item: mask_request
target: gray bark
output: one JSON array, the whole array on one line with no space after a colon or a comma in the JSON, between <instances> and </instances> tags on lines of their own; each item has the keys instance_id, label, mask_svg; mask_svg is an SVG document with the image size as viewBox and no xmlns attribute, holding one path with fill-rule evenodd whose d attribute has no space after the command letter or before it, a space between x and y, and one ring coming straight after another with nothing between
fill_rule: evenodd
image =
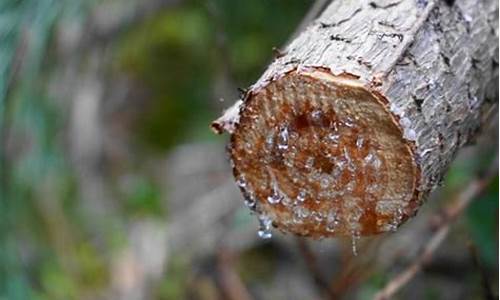
<instances>
[{"instance_id":1,"label":"gray bark","mask_svg":"<svg viewBox=\"0 0 500 300\"><path fill-rule=\"evenodd\" d=\"M459 148L471 141L483 122L492 110L496 109L498 98L498 1L458 0L450 5L445 1L410 0L368 1L335 0L324 13L287 47L284 55L271 64L251 90L260 88L279 76L295 68L317 66L329 68L333 74L349 73L358 76L360 80L380 91L389 101L390 110L398 116L406 138L415 142L418 161L422 172L421 191L427 191L436 187Z\"/></svg>"}]
</instances>

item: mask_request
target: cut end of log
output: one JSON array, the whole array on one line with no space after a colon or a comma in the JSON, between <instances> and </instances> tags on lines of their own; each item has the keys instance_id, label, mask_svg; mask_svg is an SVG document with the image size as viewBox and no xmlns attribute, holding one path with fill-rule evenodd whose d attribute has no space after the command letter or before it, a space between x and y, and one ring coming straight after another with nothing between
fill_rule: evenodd
<instances>
[{"instance_id":1,"label":"cut end of log","mask_svg":"<svg viewBox=\"0 0 500 300\"><path fill-rule=\"evenodd\" d=\"M323 69L316 68L305 71L294 70L259 89L251 92L239 111L239 118L232 134L229 150L237 183L245 197L247 206L272 221L272 225L283 231L315 238L339 236L365 236L394 230L418 209L418 191L419 171L415 162L411 142L406 141L395 117L385 106L384 98L366 88L352 76L335 76Z\"/></svg>"}]
</instances>

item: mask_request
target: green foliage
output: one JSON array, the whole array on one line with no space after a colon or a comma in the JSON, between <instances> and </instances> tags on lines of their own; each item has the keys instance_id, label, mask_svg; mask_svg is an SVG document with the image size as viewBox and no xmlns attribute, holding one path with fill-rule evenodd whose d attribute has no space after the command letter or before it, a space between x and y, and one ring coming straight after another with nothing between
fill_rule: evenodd
<instances>
[{"instance_id":1,"label":"green foliage","mask_svg":"<svg viewBox=\"0 0 500 300\"><path fill-rule=\"evenodd\" d=\"M187 260L182 257L177 256L172 258L168 271L165 275L157 291L157 299L165 300L182 299L186 299L188 288L189 264Z\"/></svg>"},{"instance_id":2,"label":"green foliage","mask_svg":"<svg viewBox=\"0 0 500 300\"><path fill-rule=\"evenodd\" d=\"M357 297L361 300L366 300L373 299L377 292L381 290L387 283L390 279L388 273L376 272L360 287Z\"/></svg>"},{"instance_id":3,"label":"green foliage","mask_svg":"<svg viewBox=\"0 0 500 300\"><path fill-rule=\"evenodd\" d=\"M141 117L140 126L140 137L150 145L163 149L170 147L184 138L192 124L199 119L204 121L206 130L209 121L207 101L210 97L210 75L213 68L212 26L203 10L193 6L187 6L167 11L142 25L127 35L118 47L118 54L117 61L120 67L131 74L146 86L151 93L151 100Z\"/></svg>"},{"instance_id":4,"label":"green foliage","mask_svg":"<svg viewBox=\"0 0 500 300\"><path fill-rule=\"evenodd\" d=\"M56 262L50 259L41 266L41 274L40 278L41 280L40 284L43 292L39 294L39 299L73 299L77 297L77 291L78 289L75 282L68 276L63 268Z\"/></svg>"},{"instance_id":5,"label":"green foliage","mask_svg":"<svg viewBox=\"0 0 500 300\"><path fill-rule=\"evenodd\" d=\"M272 47L283 43L294 26L290 25L297 23L309 3L305 1L265 1L257 3L242 1L215 1L206 3L197 1L189 1L183 5L165 12L133 30L122 39L117 48L116 63L119 69L125 70L146 87L151 94L139 122L139 139L158 149L167 149L173 145L190 137L208 137L198 132L208 132L207 125L220 113L211 110L210 100L215 98L212 90L217 64L228 63L241 87L255 80L263 65L272 58ZM218 58L216 38L221 34L226 35L226 46L229 57Z\"/></svg>"},{"instance_id":6,"label":"green foliage","mask_svg":"<svg viewBox=\"0 0 500 300\"><path fill-rule=\"evenodd\" d=\"M481 259L488 268L495 268L498 263L498 201L498 177L493 182L479 198L474 200L466 212L467 219L466 222L471 237L474 243L478 248ZM493 153L488 152L472 159L466 159L458 160L453 163L445 178L445 182L443 190L446 196L461 190L476 176L483 170L487 170L492 162Z\"/></svg>"},{"instance_id":7,"label":"green foliage","mask_svg":"<svg viewBox=\"0 0 500 300\"><path fill-rule=\"evenodd\" d=\"M499 180L497 176L487 190L480 198L475 200L467 210L467 218L470 235L473 240L475 246L479 249L480 259L485 266L492 270L496 269L498 265L498 215L499 203L498 192L499 188L498 184Z\"/></svg>"},{"instance_id":8,"label":"green foliage","mask_svg":"<svg viewBox=\"0 0 500 300\"><path fill-rule=\"evenodd\" d=\"M130 182L128 187L129 191L125 198L125 202L124 207L128 215L137 216L145 215L154 216L163 216L163 209L161 203L161 196L159 188L153 183L143 178L137 178L131 182Z\"/></svg>"},{"instance_id":9,"label":"green foliage","mask_svg":"<svg viewBox=\"0 0 500 300\"><path fill-rule=\"evenodd\" d=\"M52 34L52 30L59 17L65 15L67 7L79 6L80 1L32 0L8 0L0 2L0 131L3 139L6 133L17 137L14 146L22 150L15 152L14 159L7 161L4 152L6 147L0 147L0 298L11 299L29 299L34 297L33 292L26 276L26 268L33 267L21 264L20 257L19 233L23 238L36 240L44 225L38 213L39 207L37 197L43 185L57 177L64 176L65 169L56 140L56 135L61 126L57 110L46 95L46 86L44 63ZM37 251L41 251L52 246L46 243L37 246ZM52 278L50 271L47 278Z\"/></svg>"},{"instance_id":10,"label":"green foliage","mask_svg":"<svg viewBox=\"0 0 500 300\"><path fill-rule=\"evenodd\" d=\"M39 268L40 289L37 294L39 299L76 299L85 295L91 295L103 287L108 283L107 266L104 262L102 257L92 245L86 242L82 242L73 249L65 253L57 253L59 256L48 254L42 262ZM71 253L69 258L64 256Z\"/></svg>"},{"instance_id":11,"label":"green foliage","mask_svg":"<svg viewBox=\"0 0 500 300\"><path fill-rule=\"evenodd\" d=\"M214 4L218 9L223 29L227 37L229 46L230 64L234 69L236 79L244 85L250 85L262 71L267 62L271 62L272 56L271 48L275 47L281 47L285 42L307 10L311 2L309 1L292 1L280 0L270 1L264 0L250 1L213 0Z\"/></svg>"}]
</instances>

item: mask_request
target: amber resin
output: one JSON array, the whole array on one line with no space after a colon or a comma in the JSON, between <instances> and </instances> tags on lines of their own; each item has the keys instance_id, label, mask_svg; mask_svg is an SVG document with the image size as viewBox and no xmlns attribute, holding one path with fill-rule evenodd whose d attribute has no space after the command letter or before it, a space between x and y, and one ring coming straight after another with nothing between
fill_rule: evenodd
<instances>
[{"instance_id":1,"label":"amber resin","mask_svg":"<svg viewBox=\"0 0 500 300\"><path fill-rule=\"evenodd\" d=\"M417 210L417 171L411 146L403 137L397 122L385 106L384 99L371 92L355 79L347 76L333 76L327 71L319 69L310 69L306 71L292 71L250 94L239 111L239 119L232 134L229 149L237 182L245 197L246 204L259 215L262 228L260 234L265 236L271 224L283 231L317 238L333 236L363 236L394 230Z\"/></svg>"}]
</instances>

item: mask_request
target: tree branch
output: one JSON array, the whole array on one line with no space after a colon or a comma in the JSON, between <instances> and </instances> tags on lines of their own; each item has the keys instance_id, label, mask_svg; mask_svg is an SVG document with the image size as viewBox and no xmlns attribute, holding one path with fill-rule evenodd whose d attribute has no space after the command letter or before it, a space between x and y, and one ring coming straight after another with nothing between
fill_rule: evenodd
<instances>
[{"instance_id":1,"label":"tree branch","mask_svg":"<svg viewBox=\"0 0 500 300\"><path fill-rule=\"evenodd\" d=\"M327 295L329 299L336 299L335 295L329 285L327 281L318 266L317 262L317 258L313 251L312 251L304 238L297 238L298 249L303 257L307 268L311 274L317 286Z\"/></svg>"},{"instance_id":2,"label":"tree branch","mask_svg":"<svg viewBox=\"0 0 500 300\"><path fill-rule=\"evenodd\" d=\"M489 300L494 300L499 298L495 296L493 292L494 291L490 283L488 278L487 271L484 267L480 260L477 248L476 247L472 241L469 241L467 246L468 246L474 265L479 272L481 277L481 281L483 292L484 299Z\"/></svg>"},{"instance_id":3,"label":"tree branch","mask_svg":"<svg viewBox=\"0 0 500 300\"><path fill-rule=\"evenodd\" d=\"M415 259L413 263L409 266L401 273L395 277L380 291L375 296L374 300L385 300L389 299L393 296L403 287L412 280L415 275L431 260L434 253L447 236L449 232L451 224L464 212L473 199L480 195L496 175L498 170L498 156L492 164L492 166L483 176L479 176L472 181L458 196L451 206L446 209L442 215L438 216L440 221L435 232L423 249L420 255Z\"/></svg>"},{"instance_id":4,"label":"tree branch","mask_svg":"<svg viewBox=\"0 0 500 300\"><path fill-rule=\"evenodd\" d=\"M225 248L220 248L217 257L218 261L219 281L223 293L228 300L250 300L253 298L248 291L242 280L237 272L234 268L234 257L230 250Z\"/></svg>"},{"instance_id":5,"label":"tree branch","mask_svg":"<svg viewBox=\"0 0 500 300\"><path fill-rule=\"evenodd\" d=\"M414 216L432 190L436 188L460 148L473 139L483 124L483 118L496 107L493 93L497 88L498 66L493 55L485 56L480 63L469 64L472 45L494 51L498 46L497 33L466 22L442 2L430 1L416 5L410 0L385 4L367 4L362 1L335 0L326 8L319 18L282 51L277 51L277 56L257 82L244 93L244 98L211 125L218 132L227 131L231 136L228 148L234 174L242 192L257 213L271 219L274 226L282 231L314 238L349 236L354 241L360 237L395 231L402 224ZM497 3L491 0L478 4L473 0L463 0L456 4L463 13L489 19L498 8ZM393 28L387 25L387 20L399 15L405 15L404 22ZM442 42L458 35L462 41L449 46ZM485 33L485 37L471 36L468 32L476 31ZM359 40L359 32L367 32L368 37Z\"/></svg>"}]
</instances>

